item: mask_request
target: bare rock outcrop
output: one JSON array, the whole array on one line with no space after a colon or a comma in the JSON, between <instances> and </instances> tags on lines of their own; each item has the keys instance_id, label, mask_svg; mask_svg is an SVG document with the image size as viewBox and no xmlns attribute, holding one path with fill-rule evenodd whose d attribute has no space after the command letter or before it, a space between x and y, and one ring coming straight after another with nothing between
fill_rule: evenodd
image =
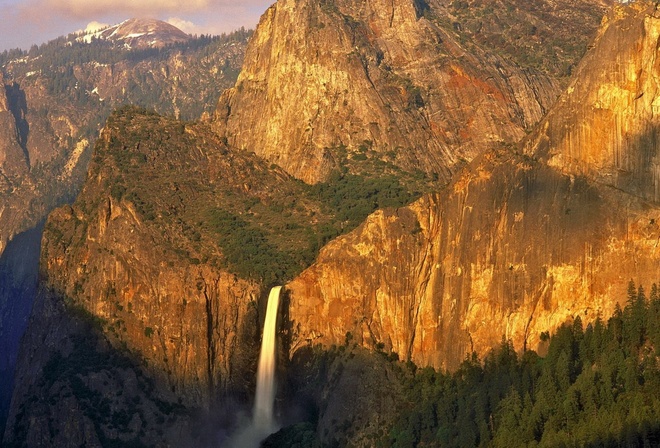
<instances>
[{"instance_id":1,"label":"bare rock outcrop","mask_svg":"<svg viewBox=\"0 0 660 448\"><path fill-rule=\"evenodd\" d=\"M648 285L657 280L659 211L629 196L597 187L584 178L572 178L545 166L508 153L500 155L490 154L452 183L446 193L427 196L406 208L376 212L357 230L326 245L315 264L286 286L291 290L291 316L298 346L309 343L342 344L347 333L367 347L384 347L418 364L453 369L473 351L483 356L504 337L512 340L516 348L540 349L540 335L579 315L585 322L611 314L631 278Z\"/></svg>"},{"instance_id":2,"label":"bare rock outcrop","mask_svg":"<svg viewBox=\"0 0 660 448\"><path fill-rule=\"evenodd\" d=\"M530 136L526 143L526 150L567 173L584 174L604 184L618 188L656 203L660 202L660 147L658 141L658 115L660 111L660 77L657 64L657 50L660 40L660 15L655 5L645 2L632 2L629 6L615 8L606 17L595 47L584 58L573 81L540 126L540 131Z\"/></svg>"},{"instance_id":3,"label":"bare rock outcrop","mask_svg":"<svg viewBox=\"0 0 660 448\"><path fill-rule=\"evenodd\" d=\"M628 280L647 285L658 281L660 210L651 202L653 189L647 182L655 154L654 139L647 139L644 147L648 158L637 157L626 175L632 185L646 186L649 193L603 182L604 168L622 169L625 155L632 161L636 145L622 129L654 129L659 121L652 108L658 97L651 86L635 101L636 82L653 83L658 71L654 57L639 57L645 51L655 54L659 21L652 6L642 3L616 8L572 85L538 131L529 138L528 152L539 155L540 160L514 150L489 151L456 177L444 192L427 196L406 208L376 212L359 228L325 247L316 263L287 286L291 291L291 316L298 345L320 342L327 344L342 343L348 332L365 346L385 347L419 364L454 369L472 350L482 355L504 338L511 339L517 349L540 348L540 334L578 315L585 323L599 316L607 317L624 296ZM605 98L610 98L606 112L601 107ZM608 127L614 119L619 126Z\"/></svg>"},{"instance_id":4,"label":"bare rock outcrop","mask_svg":"<svg viewBox=\"0 0 660 448\"><path fill-rule=\"evenodd\" d=\"M560 88L556 78L531 67L523 67L497 52L497 45L480 45L477 39L466 41L455 31L445 5L409 0L363 2L331 0L280 0L265 13L247 51L243 69L234 88L225 92L219 101L214 120L216 130L232 146L256 153L279 165L291 174L309 183L325 179L330 171L343 163L338 149L348 149L349 154L366 147L405 170L430 173L446 181L456 169L488 147L500 142L516 142L540 119L558 95ZM585 7L600 11L603 6L585 2ZM596 24L584 23L585 33Z\"/></svg>"},{"instance_id":5,"label":"bare rock outcrop","mask_svg":"<svg viewBox=\"0 0 660 448\"><path fill-rule=\"evenodd\" d=\"M246 382L240 372L252 368L252 355L257 337L257 302L262 286L221 269L209 254L217 250L211 237L197 233L190 237L185 209L211 200L211 193L201 188L202 183L219 167L211 162L224 152L216 138L203 144L201 134L196 147L189 143L189 134L182 128L156 116L118 112L108 124L97 146L95 158L90 165L90 177L74 205L55 210L46 222L41 257L41 279L43 284L71 306L81 308L103 322L104 333L116 343L127 348L162 376L162 380L181 395L186 405L210 406L222 394L247 387L251 381ZM117 167L132 166L139 170L147 167L145 160L155 152L163 153L156 164L159 174L152 175L161 188L148 187L145 178L139 183ZM165 151L158 143L145 141L155 128L169 136ZM168 175L165 166L176 164L178 176ZM164 189L160 179L164 176L170 179L172 190ZM187 186L178 186L184 177L190 179ZM154 207L161 201L167 205L161 209ZM170 212L179 207L176 219Z\"/></svg>"}]
</instances>

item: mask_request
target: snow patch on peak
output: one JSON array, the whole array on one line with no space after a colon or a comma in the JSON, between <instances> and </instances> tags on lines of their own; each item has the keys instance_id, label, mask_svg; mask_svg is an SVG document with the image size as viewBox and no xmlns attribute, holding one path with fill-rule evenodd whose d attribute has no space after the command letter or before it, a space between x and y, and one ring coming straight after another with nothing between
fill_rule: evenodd
<instances>
[{"instance_id":1,"label":"snow patch on peak","mask_svg":"<svg viewBox=\"0 0 660 448\"><path fill-rule=\"evenodd\" d=\"M76 38L76 42L89 43L96 39L115 41L119 44L120 40L123 47L128 48L161 47L174 43L188 40L191 37L173 25L159 20L151 19L129 19L112 26L108 26L95 21L89 24L83 34ZM149 40L145 40L145 36L150 36Z\"/></svg>"},{"instance_id":2,"label":"snow patch on peak","mask_svg":"<svg viewBox=\"0 0 660 448\"><path fill-rule=\"evenodd\" d=\"M88 24L84 31L86 33L94 33L100 31L101 31L106 28L110 27L110 25L96 21L93 21L89 23Z\"/></svg>"}]
</instances>

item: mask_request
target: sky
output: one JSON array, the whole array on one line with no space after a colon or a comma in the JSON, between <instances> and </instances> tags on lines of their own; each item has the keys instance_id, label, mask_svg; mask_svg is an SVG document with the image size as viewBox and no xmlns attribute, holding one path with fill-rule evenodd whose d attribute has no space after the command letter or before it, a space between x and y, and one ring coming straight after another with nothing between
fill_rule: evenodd
<instances>
[{"instance_id":1,"label":"sky","mask_svg":"<svg viewBox=\"0 0 660 448\"><path fill-rule=\"evenodd\" d=\"M241 27L254 28L258 22L260 16L276 0L0 0L0 52L13 48L29 49L32 44L39 45L60 36L87 29L89 25L96 27L115 24L130 18L153 18L166 21L180 28L185 32L191 34L219 34L232 31Z\"/></svg>"}]
</instances>

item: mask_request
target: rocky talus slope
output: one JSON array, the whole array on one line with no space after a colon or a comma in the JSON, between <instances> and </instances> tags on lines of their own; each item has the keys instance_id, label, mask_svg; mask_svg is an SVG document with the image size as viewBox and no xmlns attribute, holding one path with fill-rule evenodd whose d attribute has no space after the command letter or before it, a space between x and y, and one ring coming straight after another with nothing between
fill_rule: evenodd
<instances>
[{"instance_id":1,"label":"rocky talus slope","mask_svg":"<svg viewBox=\"0 0 660 448\"><path fill-rule=\"evenodd\" d=\"M572 46L590 41L604 11L602 2L583 1L570 20L558 19L567 12L563 1L551 9L543 1L536 10L510 1L500 7L521 9L528 12L501 17L477 8L458 11L442 2L406 1L280 0L266 12L247 51L244 67L234 88L225 92L219 102L214 121L217 131L232 146L254 152L279 165L291 174L309 183L325 179L332 170L344 164L341 149L356 155L372 150L370 157L386 160L407 171L421 171L447 181L453 171L491 145L501 142L517 142L543 115L560 92L560 76L529 61L514 61L505 50L512 46L512 41L491 39L497 28L520 28L523 23L555 23L553 38L528 30L527 40L541 48L572 34ZM577 60L582 54L563 46L559 51ZM463 31L462 20L466 26L474 22L482 25L471 32Z\"/></svg>"},{"instance_id":2,"label":"rocky talus slope","mask_svg":"<svg viewBox=\"0 0 660 448\"><path fill-rule=\"evenodd\" d=\"M482 355L504 338L511 338L516 349L539 348L541 332L550 330L578 314L585 323L599 315L609 316L616 304L617 291L624 291L629 280L648 285L658 281L659 210L653 202L654 184L646 182L654 171L658 148L654 138L636 139L634 129L654 129L658 120L652 106L658 99L652 84L659 74L653 57L640 57L644 50L657 48L659 22L653 5L639 3L615 8L608 17L595 48L588 54L573 83L536 133L529 137L525 154L521 149L511 148L487 152L454 179L445 192L426 196L406 208L376 212L357 230L328 244L322 251L316 263L287 286L291 292L290 314L299 343L339 344L349 332L366 346L382 345L421 365L455 368L472 350ZM608 173L599 169L620 166L630 160L629 171L617 174L627 180L625 185L602 181ZM645 193L626 185L645 186ZM617 127L607 128L609 122L619 122Z\"/></svg>"}]
</instances>

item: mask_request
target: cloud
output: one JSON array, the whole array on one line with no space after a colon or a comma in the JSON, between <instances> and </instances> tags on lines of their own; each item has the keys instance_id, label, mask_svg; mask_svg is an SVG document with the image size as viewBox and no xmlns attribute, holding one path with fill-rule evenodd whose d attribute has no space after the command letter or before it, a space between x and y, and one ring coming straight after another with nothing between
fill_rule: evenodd
<instances>
[{"instance_id":1,"label":"cloud","mask_svg":"<svg viewBox=\"0 0 660 448\"><path fill-rule=\"evenodd\" d=\"M90 33L88 32L93 32L109 27L110 25L105 23L101 23L97 21L93 21L89 23L88 24L84 31Z\"/></svg>"},{"instance_id":2,"label":"cloud","mask_svg":"<svg viewBox=\"0 0 660 448\"><path fill-rule=\"evenodd\" d=\"M184 1L176 0L59 0L35 0L24 6L24 10L29 14L39 11L47 11L67 17L84 18L96 17L111 14L115 15L134 16L157 15L165 13L186 13L204 10L209 7L210 0L188 0Z\"/></svg>"},{"instance_id":3,"label":"cloud","mask_svg":"<svg viewBox=\"0 0 660 448\"><path fill-rule=\"evenodd\" d=\"M166 20L166 22L178 28L184 32L188 34L203 34L201 27L195 24L191 21L182 19L177 17L171 17Z\"/></svg>"}]
</instances>

